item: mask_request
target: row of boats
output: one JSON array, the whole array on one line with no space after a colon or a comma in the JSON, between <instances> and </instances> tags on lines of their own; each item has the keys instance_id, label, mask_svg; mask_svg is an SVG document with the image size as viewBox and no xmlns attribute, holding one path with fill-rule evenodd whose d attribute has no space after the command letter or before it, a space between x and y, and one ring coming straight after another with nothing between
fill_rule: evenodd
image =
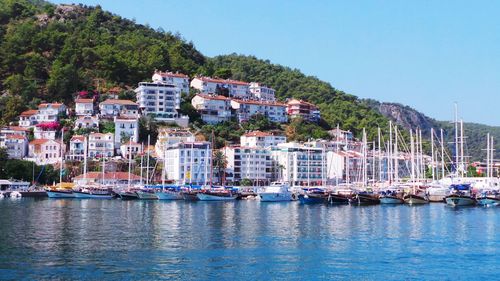
<instances>
[{"instance_id":1,"label":"row of boats","mask_svg":"<svg viewBox=\"0 0 500 281\"><path fill-rule=\"evenodd\" d=\"M124 190L114 190L110 188L81 188L72 190L56 189L47 189L48 198L104 199L118 198L124 200L173 200L202 201L227 201L241 199L257 199L263 202L284 202L297 200L304 204L314 204L318 203L333 204L367 205L382 204L407 204L411 205L424 204L432 202L443 202L451 206L471 206L475 205L490 206L500 205L500 192L493 190L479 192L474 192L470 184L453 184L446 188L436 189L442 192L436 192L431 188L409 188L404 186L388 188L381 191L363 190L357 190L350 188L322 188L292 189L286 183L276 182L268 186L249 190L242 190L235 188L204 186L198 189L190 186L153 186L138 188L132 188Z\"/></svg>"}]
</instances>

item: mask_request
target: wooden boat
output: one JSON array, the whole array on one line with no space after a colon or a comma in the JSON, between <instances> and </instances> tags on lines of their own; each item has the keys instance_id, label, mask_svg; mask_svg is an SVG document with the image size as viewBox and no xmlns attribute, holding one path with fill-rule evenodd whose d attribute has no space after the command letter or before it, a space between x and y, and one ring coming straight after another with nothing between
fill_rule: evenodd
<instances>
[{"instance_id":1,"label":"wooden boat","mask_svg":"<svg viewBox=\"0 0 500 281\"><path fill-rule=\"evenodd\" d=\"M138 195L138 199L143 200L158 200L159 198L155 192L151 190L147 190L143 189L145 190L140 190L136 191L137 197Z\"/></svg>"},{"instance_id":2,"label":"wooden boat","mask_svg":"<svg viewBox=\"0 0 500 281\"><path fill-rule=\"evenodd\" d=\"M78 190L73 190L73 191L75 198L80 199L113 199L114 195L108 190L96 189L84 189L77 191Z\"/></svg>"},{"instance_id":3,"label":"wooden boat","mask_svg":"<svg viewBox=\"0 0 500 281\"><path fill-rule=\"evenodd\" d=\"M328 203L328 194L322 191L314 191L312 192L307 192L303 194L299 194L298 197L300 203L303 204L316 204L320 203L323 204Z\"/></svg>"},{"instance_id":4,"label":"wooden boat","mask_svg":"<svg viewBox=\"0 0 500 281\"><path fill-rule=\"evenodd\" d=\"M404 203L411 205L424 204L430 203L426 196L424 196L413 194L408 194L404 196Z\"/></svg>"},{"instance_id":5,"label":"wooden boat","mask_svg":"<svg viewBox=\"0 0 500 281\"><path fill-rule=\"evenodd\" d=\"M234 200L239 196L229 191L212 191L208 190L206 191L198 192L196 195L200 201L227 201Z\"/></svg>"},{"instance_id":6,"label":"wooden boat","mask_svg":"<svg viewBox=\"0 0 500 281\"><path fill-rule=\"evenodd\" d=\"M198 191L190 190L192 191L181 191L181 195L185 201L199 201L199 198L197 196Z\"/></svg>"},{"instance_id":7,"label":"wooden boat","mask_svg":"<svg viewBox=\"0 0 500 281\"><path fill-rule=\"evenodd\" d=\"M351 204L360 205L371 205L380 204L380 200L378 195L370 193L362 192L357 194L356 194L353 199L350 200Z\"/></svg>"},{"instance_id":8,"label":"wooden boat","mask_svg":"<svg viewBox=\"0 0 500 281\"><path fill-rule=\"evenodd\" d=\"M405 203L404 199L398 196L394 195L383 195L381 196L380 197L380 203L383 204L401 204Z\"/></svg>"},{"instance_id":9,"label":"wooden boat","mask_svg":"<svg viewBox=\"0 0 500 281\"><path fill-rule=\"evenodd\" d=\"M159 191L155 193L159 200L182 200L183 198L183 197L180 191L169 190L165 190L163 191Z\"/></svg>"},{"instance_id":10,"label":"wooden boat","mask_svg":"<svg viewBox=\"0 0 500 281\"><path fill-rule=\"evenodd\" d=\"M37 198L48 197L47 192L44 190L33 190L31 191L20 191L20 192L23 198L24 197Z\"/></svg>"},{"instance_id":11,"label":"wooden boat","mask_svg":"<svg viewBox=\"0 0 500 281\"><path fill-rule=\"evenodd\" d=\"M471 206L476 204L477 203L476 199L468 195L460 194L451 194L451 195L445 197L446 204L454 207L461 206Z\"/></svg>"},{"instance_id":12,"label":"wooden boat","mask_svg":"<svg viewBox=\"0 0 500 281\"><path fill-rule=\"evenodd\" d=\"M352 199L352 196L343 194L329 193L328 196L327 200L329 204L335 205L336 204L349 204L350 199Z\"/></svg>"},{"instance_id":13,"label":"wooden boat","mask_svg":"<svg viewBox=\"0 0 500 281\"><path fill-rule=\"evenodd\" d=\"M49 198L58 199L67 198L65 199L71 198L75 198L75 196L72 190L47 190L47 195Z\"/></svg>"},{"instance_id":14,"label":"wooden boat","mask_svg":"<svg viewBox=\"0 0 500 281\"><path fill-rule=\"evenodd\" d=\"M139 199L138 194L134 191L120 191L122 192L117 192L118 197L123 200L135 200Z\"/></svg>"}]
</instances>

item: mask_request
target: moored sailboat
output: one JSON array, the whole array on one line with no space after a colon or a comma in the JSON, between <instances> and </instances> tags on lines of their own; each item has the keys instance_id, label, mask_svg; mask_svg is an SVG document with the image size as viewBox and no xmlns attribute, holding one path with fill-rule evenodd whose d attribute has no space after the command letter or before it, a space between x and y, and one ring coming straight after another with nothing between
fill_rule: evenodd
<instances>
[{"instance_id":1,"label":"moored sailboat","mask_svg":"<svg viewBox=\"0 0 500 281\"><path fill-rule=\"evenodd\" d=\"M471 192L471 188L470 184L454 184L450 187L452 188L452 192L450 195L446 196L445 200L447 204L454 207L459 206L471 206L476 204L477 200L472 196Z\"/></svg>"}]
</instances>

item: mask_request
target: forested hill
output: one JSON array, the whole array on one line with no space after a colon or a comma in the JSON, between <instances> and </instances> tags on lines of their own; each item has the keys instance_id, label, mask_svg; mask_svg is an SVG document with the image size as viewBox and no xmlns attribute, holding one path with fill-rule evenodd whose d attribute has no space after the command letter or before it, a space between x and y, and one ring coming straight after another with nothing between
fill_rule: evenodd
<instances>
[{"instance_id":1,"label":"forested hill","mask_svg":"<svg viewBox=\"0 0 500 281\"><path fill-rule=\"evenodd\" d=\"M299 131L303 138L325 135L325 130L339 125L344 129L352 130L359 137L362 128L366 127L370 137L374 137L378 126L386 130L389 116L368 102L333 88L330 84L311 76L306 76L298 70L278 65L250 56L232 54L209 58L200 53L193 44L177 34L162 30L156 30L102 10L99 6L91 7L80 5L56 5L39 0L0 0L0 124L6 124L16 119L20 112L28 108L33 108L42 101L51 102L56 101L70 103L75 93L82 90L109 89L117 86L123 89L135 88L138 82L148 80L155 69L177 71L193 77L198 74L243 80L261 82L276 89L278 98L283 101L292 97L305 99L319 105L324 119L319 126L312 124L290 124L285 130Z\"/></svg>"}]
</instances>

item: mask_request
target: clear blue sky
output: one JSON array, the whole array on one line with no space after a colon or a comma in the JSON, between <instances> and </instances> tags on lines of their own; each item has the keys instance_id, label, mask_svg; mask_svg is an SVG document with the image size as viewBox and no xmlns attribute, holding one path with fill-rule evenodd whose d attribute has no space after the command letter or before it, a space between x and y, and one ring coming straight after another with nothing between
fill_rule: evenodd
<instances>
[{"instance_id":1,"label":"clear blue sky","mask_svg":"<svg viewBox=\"0 0 500 281\"><path fill-rule=\"evenodd\" d=\"M331 83L334 87L363 98L371 98L383 101L403 103L439 120L451 120L453 115L453 103L458 101L460 114L465 121L500 126L500 1L424 1L292 1L271 1L267 0L241 1L223 0L219 1L127 0L81 0L82 4L93 5L100 4L104 9L155 28L160 27L167 31L180 32L184 38L193 42L202 53L208 56L232 53L251 55L276 63L292 67ZM68 1L53 1L57 3L68 3Z\"/></svg>"}]
</instances>

